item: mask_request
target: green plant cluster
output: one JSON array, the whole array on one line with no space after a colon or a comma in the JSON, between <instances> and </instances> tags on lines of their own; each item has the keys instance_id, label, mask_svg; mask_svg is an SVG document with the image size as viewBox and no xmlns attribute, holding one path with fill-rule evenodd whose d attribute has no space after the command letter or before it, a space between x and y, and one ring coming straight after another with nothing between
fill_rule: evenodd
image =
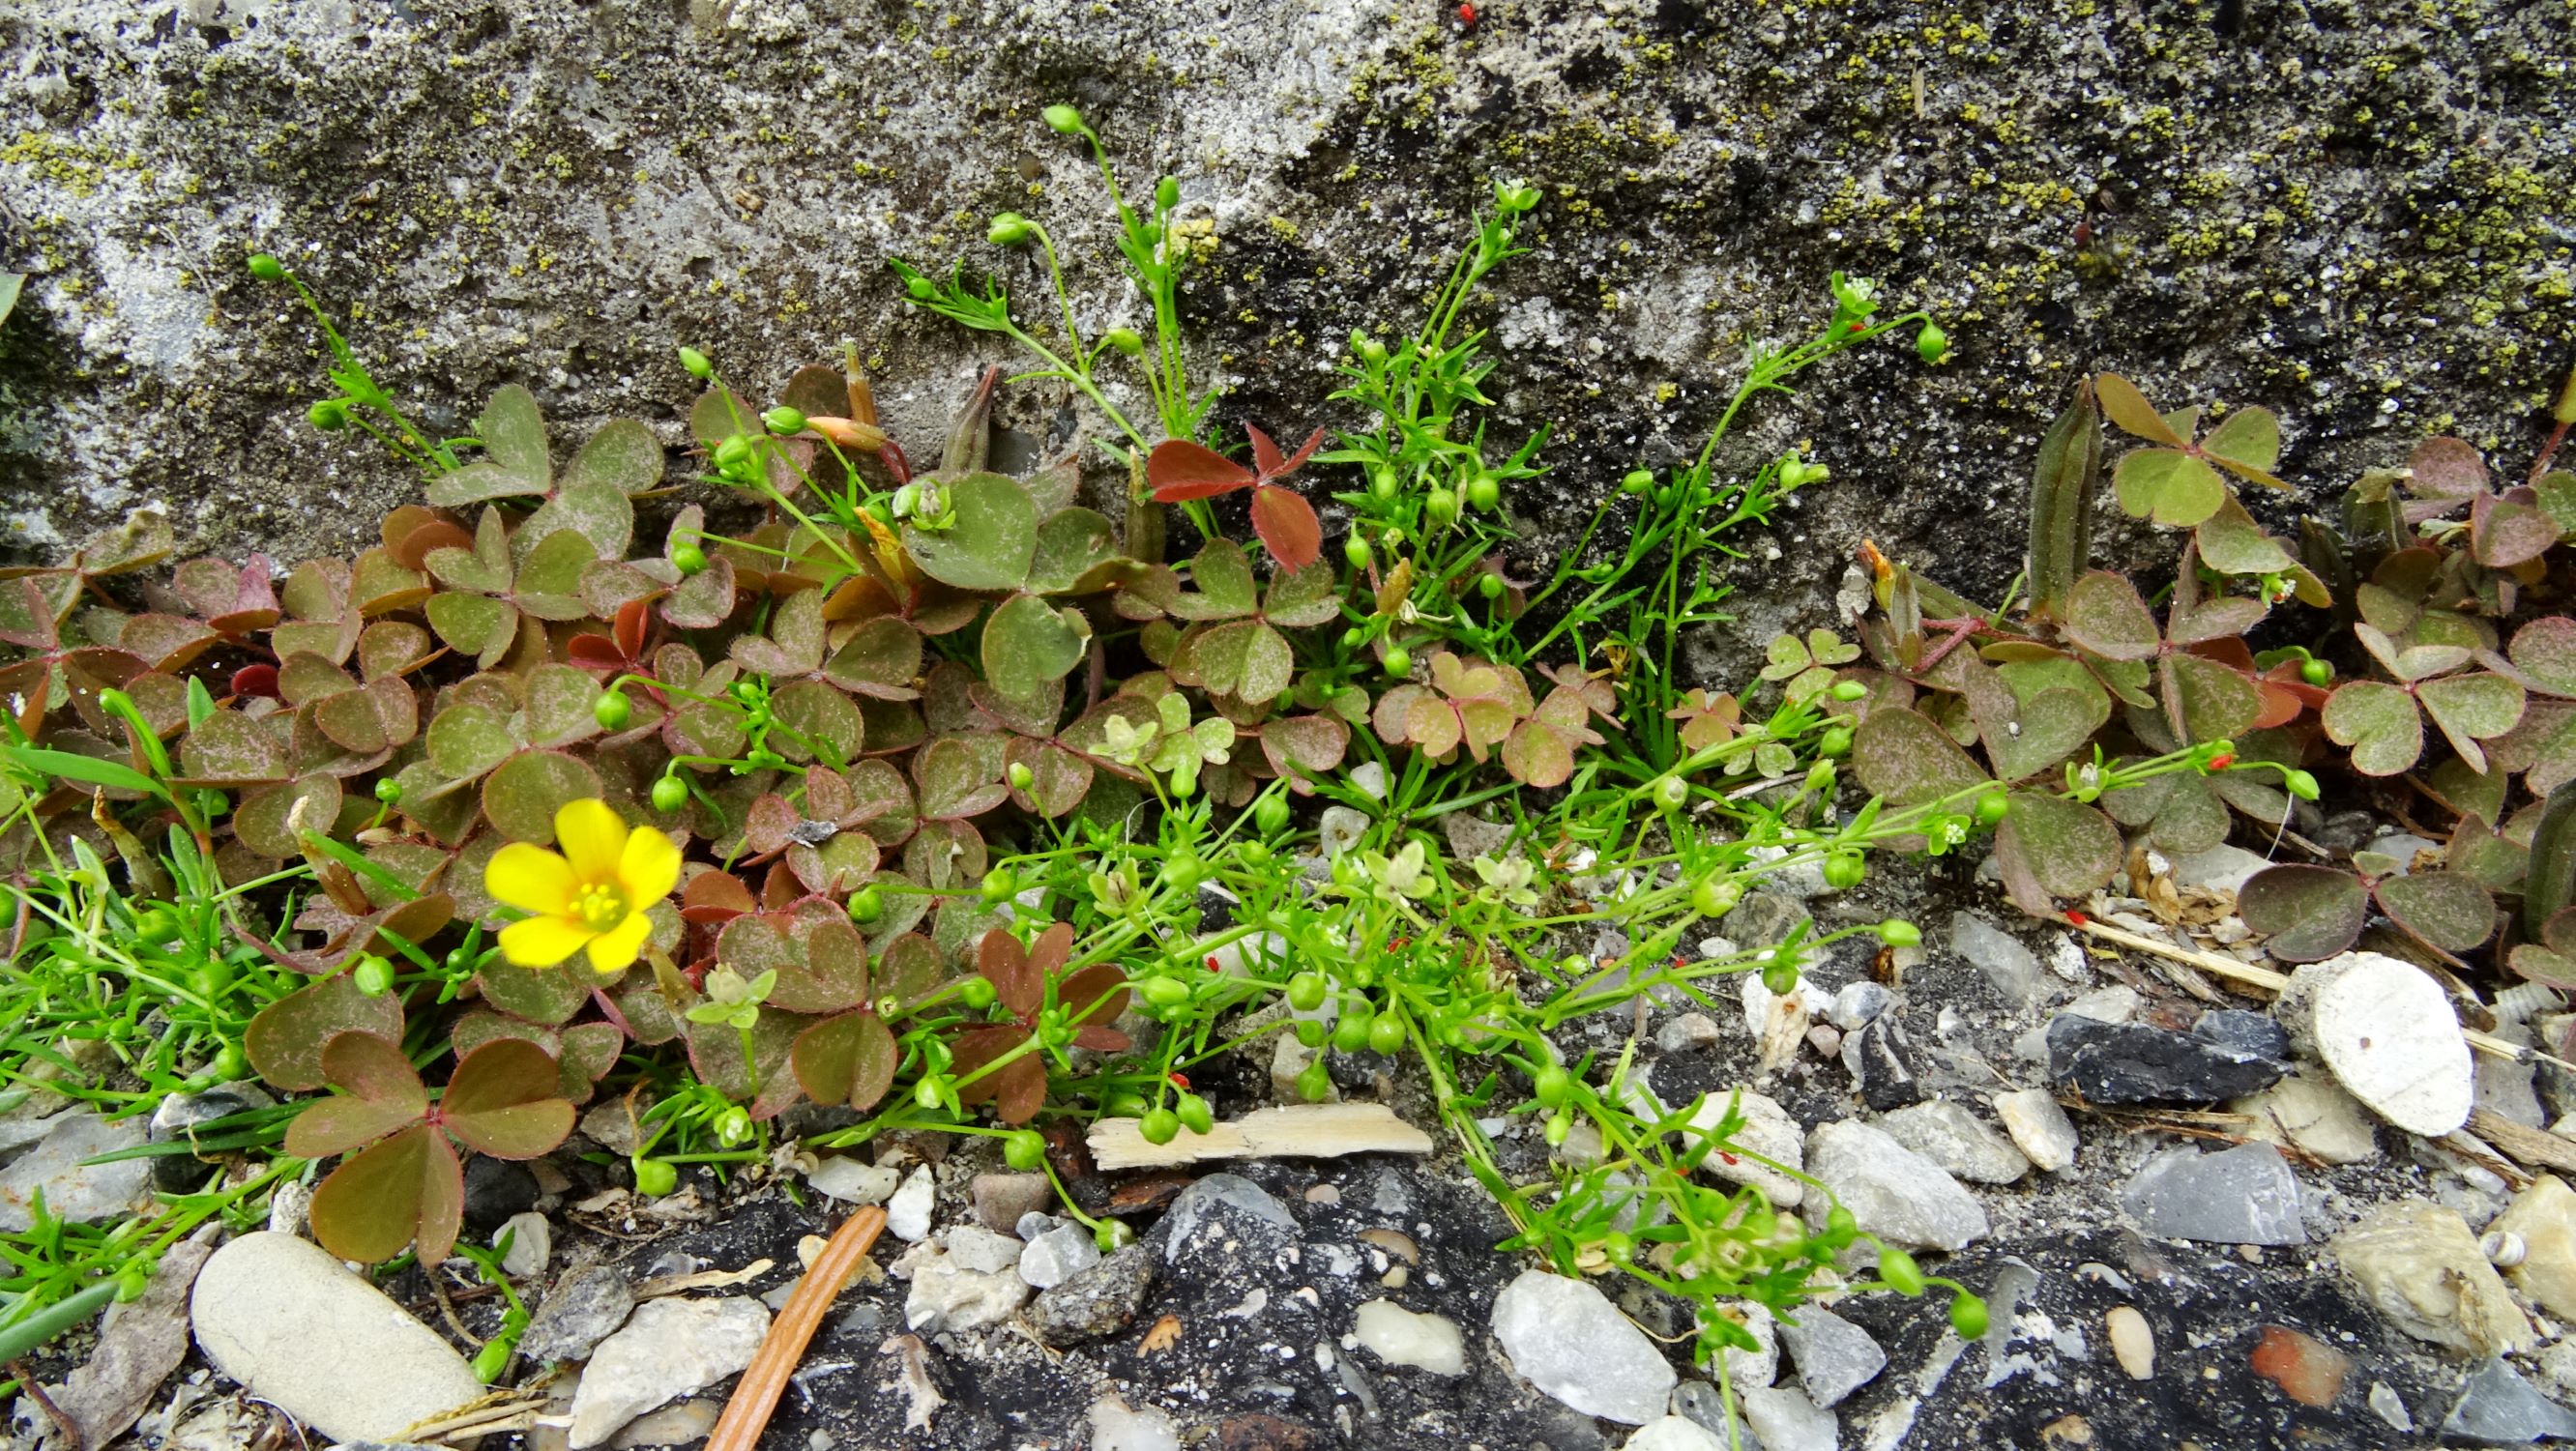
<instances>
[{"instance_id":1,"label":"green plant cluster","mask_svg":"<svg viewBox=\"0 0 2576 1451\"><path fill-rule=\"evenodd\" d=\"M641 422L560 448L526 390L501 389L464 439L431 439L403 416L325 318L333 389L311 422L369 431L422 470L427 492L350 559L179 563L155 515L0 584L0 639L19 648L0 796L23 974L0 1069L126 1107L255 1072L304 1106L218 1125L179 1152L246 1155L221 1204L339 1157L312 1204L316 1236L349 1259L439 1258L454 1244L462 1156L549 1153L594 1101L632 1114L638 1147L614 1170L643 1195L673 1192L684 1169L765 1162L784 1110L807 1099L854 1115L814 1149L915 1129L994 1137L1013 1166L1058 1173L1044 1129L1119 1117L1156 1143L1210 1130L1218 1106L1190 1083L1215 1058L1294 1039L1306 1098L1386 1059L1420 1072L1459 1151L1534 1250L1565 1271L1627 1274L1692 1304L1703 1357L1745 1341L1738 1301L1788 1313L1827 1285L1947 1292L1961 1333L1982 1330L1982 1304L1865 1235L1818 1184L1806 1221L1699 1172L1712 1153L1745 1158L1728 1105L1655 1102L1628 1056L1565 1059L1560 1028L1674 994L1714 1009L1727 980L1756 973L1777 993L1838 948L1919 943L1906 921L1817 929L1710 958L1694 948L1779 872L1855 889L1872 852L1994 850L2014 899L2038 913L2091 892L2123 865L2123 826L2174 852L2222 838L2231 810L2278 829L2319 732L2390 772L2419 706L2472 770L2433 777L2448 792L2561 775L2556 735L2516 735L2544 697L2563 620L2495 633L2538 565L2527 544L2566 476L2488 495L2433 462L2354 496L2416 534L2384 555L2272 540L2223 482L2272 479L2278 427L2247 409L2206 432L2098 379L2043 445L2028 607L1987 612L1884 560L1857 642L1823 629L1772 641L1760 678L1732 694L1685 682L1684 638L1725 618L1727 561L1787 496L1830 479L1826 462L1790 452L1736 477L1714 461L1744 407L1836 353L1900 332L1937 363L1949 340L1924 314L1887 317L1872 283L1836 274L1812 338L1750 348L1739 389L1695 458L1607 486L1581 544L1540 579L1510 573L1510 489L1542 471L1543 437L1488 449L1478 414L1495 361L1468 320L1539 195L1504 183L1418 327L1351 338L1336 399L1358 423L1285 452L1247 419L1240 451L1215 432L1219 394L1190 384L1175 308L1196 232L1168 178L1132 209L1087 124L1055 107L1047 121L1100 157L1141 317L1087 336L1043 225L1006 213L989 241L1043 271L1062 324L1024 323L1003 283L896 267L916 304L1025 350L1035 379L1086 397L1116 432L1020 478L991 467L995 368L925 469L882 429L854 352L763 389L690 350L694 452L677 477ZM2109 472L2132 512L2196 532L2160 614L2128 580L2083 569L2106 420L2143 440ZM2243 640L2287 594L2334 608L2390 678L2331 685L2316 654L2258 657ZM619 840L659 837L683 863L666 895L627 901L564 822L605 809ZM585 949L560 963L513 960L531 884L561 869ZM1601 1145L1531 1182L1508 1175L1481 1123L1500 1114ZM108 1247L28 1249L13 1321L83 1294ZM2419 936L2444 905L2390 874L2364 884ZM1100 387L1112 367L1135 369L1158 415L1140 429ZM1107 1245L1124 1225L1076 1204Z\"/></svg>"}]
</instances>

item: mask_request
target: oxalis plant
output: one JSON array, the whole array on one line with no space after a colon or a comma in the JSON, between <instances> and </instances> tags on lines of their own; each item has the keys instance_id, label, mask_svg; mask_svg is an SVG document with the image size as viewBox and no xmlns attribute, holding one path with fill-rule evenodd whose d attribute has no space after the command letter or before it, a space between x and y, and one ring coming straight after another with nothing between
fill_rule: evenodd
<instances>
[{"instance_id":1,"label":"oxalis plant","mask_svg":"<svg viewBox=\"0 0 2576 1451\"><path fill-rule=\"evenodd\" d=\"M1737 391L1690 462L1607 488L1581 544L1542 579L1512 575L1506 490L1543 470L1541 438L1487 445L1482 292L1542 203L1534 187L1501 184L1422 320L1353 335L1326 430L1223 416L1187 372L1176 289L1219 236L1163 182L1134 210L1083 119L1054 107L1046 120L1099 158L1139 316L1087 333L1042 223L1005 215L989 232L1001 264L1043 270L1061 322L1022 319L1005 284L898 269L917 304L1021 348L1034 367L1006 385L1070 390L1112 430L1015 477L991 467L992 371L923 468L881 426L855 352L760 385L691 350L693 450L676 474L639 422L559 441L525 389L501 389L462 438L435 439L403 416L338 335L318 428L367 427L422 470L427 491L351 558L181 562L151 516L0 586L0 627L24 655L0 791L19 952L45 982L0 1065L125 1107L254 1072L303 1104L227 1121L174 1151L230 1163L216 1189L117 1239L27 1247L10 1317L21 1321L139 1265L195 1217L248 1214L267 1186L339 1159L313 1198L314 1233L338 1255L381 1263L450 1249L463 1156L549 1153L588 1104L632 1115L635 1150L603 1165L640 1195L678 1193L682 1171L762 1172L790 1105L834 1105L851 1121L796 1148L850 1148L893 1130L994 1137L1008 1163L1064 1182L1063 1131L1116 1118L1157 1144L1210 1130L1219 1106L1191 1082L1217 1056L1295 1043L1307 1099L1404 1061L1526 1249L1568 1274L1626 1274L1692 1305L1701 1360L1750 1344L1748 1303L1787 1317L1825 1291L1943 1292L1961 1334L1982 1332L1983 1303L1869 1236L1810 1179L1803 1219L1705 1173L1713 1155L1756 1163L1724 1098L1661 1103L1626 1048L1567 1060L1559 1029L1640 1003L1786 993L1828 957L1920 942L1902 920L1725 941L1740 904L1783 871L1855 888L1873 851L1995 851L2016 900L2049 911L2117 867L2117 819L2180 843L2231 808L2272 821L2314 782L2259 734L2316 682L2225 651L2270 589L2334 577L2290 554L2220 504L2198 523L2198 568L2154 611L2134 589L2071 569L2042 609L1980 612L1891 563L1857 641L1826 630L1773 641L1760 677L1733 692L1682 679L1682 637L1724 619L1729 554L1829 463L1792 452L1731 474L1717 447L1750 402L1838 352L1904 329L1929 364L1948 341L1922 313L1888 317L1872 283L1836 275L1813 338L1750 348ZM2193 468L2267 475L2261 428L2164 424L2140 488L2189 494ZM2412 657L2491 575L2389 572ZM1507 1173L1481 1121L1520 1118L1561 1153L1535 1180ZM2043 474L2099 465L2100 402L2050 436ZM92 1020L93 1058L37 1048L30 1023ZM2442 722L2447 656L2389 686ZM1155 416L1126 418L1101 383L1104 368L1134 369ZM1066 1196L1106 1246L1129 1232L1098 1203ZM1168 557L1170 507L1202 542Z\"/></svg>"}]
</instances>

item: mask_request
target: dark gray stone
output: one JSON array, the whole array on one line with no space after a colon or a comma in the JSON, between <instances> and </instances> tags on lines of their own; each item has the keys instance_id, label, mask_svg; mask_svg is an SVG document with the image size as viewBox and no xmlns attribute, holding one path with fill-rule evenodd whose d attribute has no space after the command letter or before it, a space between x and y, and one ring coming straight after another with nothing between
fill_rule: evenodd
<instances>
[{"instance_id":1,"label":"dark gray stone","mask_svg":"<svg viewBox=\"0 0 2576 1451\"><path fill-rule=\"evenodd\" d=\"M2441 1426L2443 1440L2482 1445L2521 1445L2540 1440L2576 1437L2576 1414L2540 1393L2502 1358L2490 1358L2470 1374L2456 1404Z\"/></svg>"},{"instance_id":2,"label":"dark gray stone","mask_svg":"<svg viewBox=\"0 0 2576 1451\"><path fill-rule=\"evenodd\" d=\"M1158 1230L1164 1236L1163 1253L1167 1263L1176 1263L1193 1248L1191 1242L1205 1224L1221 1223L1228 1236L1280 1241L1297 1232L1297 1221L1286 1207L1266 1191L1240 1175L1219 1172L1199 1179L1172 1201Z\"/></svg>"},{"instance_id":3,"label":"dark gray stone","mask_svg":"<svg viewBox=\"0 0 2576 1451\"><path fill-rule=\"evenodd\" d=\"M2220 1018L2209 1034L2180 1033L2142 1023L2107 1023L2074 1014L2061 1014L2049 1023L2047 1038L2051 1075L2093 1103L2206 1102L2257 1092L2277 1081L2287 1069L2287 1038L2258 1033L2239 1020L2260 1015L2228 1012L2204 1015L2203 1023Z\"/></svg>"},{"instance_id":4,"label":"dark gray stone","mask_svg":"<svg viewBox=\"0 0 2576 1451\"><path fill-rule=\"evenodd\" d=\"M1912 1060L1910 1041L1895 1012L1882 1012L1842 1039L1841 1061L1854 1078L1865 1103L1875 1111L1885 1113L1923 1102L1929 1095Z\"/></svg>"},{"instance_id":5,"label":"dark gray stone","mask_svg":"<svg viewBox=\"0 0 2576 1451\"><path fill-rule=\"evenodd\" d=\"M592 1265L567 1272L539 1305L520 1341L520 1353L533 1364L585 1359L599 1343L622 1326L636 1304L632 1286L623 1270L607 1265Z\"/></svg>"},{"instance_id":6,"label":"dark gray stone","mask_svg":"<svg viewBox=\"0 0 2576 1451\"><path fill-rule=\"evenodd\" d=\"M514 1215L534 1208L541 1189L532 1172L524 1164L478 1155L467 1162L463 1177L463 1222L468 1228L489 1235Z\"/></svg>"},{"instance_id":7,"label":"dark gray stone","mask_svg":"<svg viewBox=\"0 0 2576 1451\"><path fill-rule=\"evenodd\" d=\"M1028 1313L1041 1341L1062 1348L1110 1334L1134 1322L1161 1271L1161 1258L1151 1245L1140 1243L1130 1245L1036 1297Z\"/></svg>"}]
</instances>

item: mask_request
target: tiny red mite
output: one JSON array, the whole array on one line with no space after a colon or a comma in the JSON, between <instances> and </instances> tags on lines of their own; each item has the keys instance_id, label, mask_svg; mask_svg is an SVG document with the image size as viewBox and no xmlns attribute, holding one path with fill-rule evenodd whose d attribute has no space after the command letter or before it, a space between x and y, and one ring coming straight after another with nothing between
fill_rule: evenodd
<instances>
[{"instance_id":1,"label":"tiny red mite","mask_svg":"<svg viewBox=\"0 0 2576 1451\"><path fill-rule=\"evenodd\" d=\"M2079 927L2087 926L2090 921L2089 915L2079 910L2069 910L2065 915L2070 924Z\"/></svg>"},{"instance_id":2,"label":"tiny red mite","mask_svg":"<svg viewBox=\"0 0 2576 1451\"><path fill-rule=\"evenodd\" d=\"M1192 1083L1184 1073L1174 1072L1167 1075L1168 1081L1175 1087L1184 1091L1190 1090Z\"/></svg>"},{"instance_id":3,"label":"tiny red mite","mask_svg":"<svg viewBox=\"0 0 2576 1451\"><path fill-rule=\"evenodd\" d=\"M2208 765L2208 771L2222 771L2228 769L2235 759L2232 753L2221 753L2211 759Z\"/></svg>"},{"instance_id":4,"label":"tiny red mite","mask_svg":"<svg viewBox=\"0 0 2576 1451\"><path fill-rule=\"evenodd\" d=\"M1212 972L1221 972L1222 968L1219 960L1215 955L1211 954L1204 959L1206 969Z\"/></svg>"},{"instance_id":5,"label":"tiny red mite","mask_svg":"<svg viewBox=\"0 0 2576 1451\"><path fill-rule=\"evenodd\" d=\"M1462 27L1472 28L1478 23L1479 14L1476 6L1471 3L1462 3L1455 9L1457 18Z\"/></svg>"}]
</instances>

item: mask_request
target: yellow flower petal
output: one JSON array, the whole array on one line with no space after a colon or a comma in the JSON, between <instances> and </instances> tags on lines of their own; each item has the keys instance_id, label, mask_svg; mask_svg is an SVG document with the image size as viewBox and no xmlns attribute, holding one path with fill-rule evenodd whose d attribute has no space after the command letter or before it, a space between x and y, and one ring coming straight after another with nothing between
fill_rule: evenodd
<instances>
[{"instance_id":1,"label":"yellow flower petal","mask_svg":"<svg viewBox=\"0 0 2576 1451\"><path fill-rule=\"evenodd\" d=\"M612 881L628 836L627 824L603 801L596 798L586 798L565 803L555 814L556 842L581 884L598 884Z\"/></svg>"},{"instance_id":2,"label":"yellow flower petal","mask_svg":"<svg viewBox=\"0 0 2576 1451\"><path fill-rule=\"evenodd\" d=\"M668 896L678 884L682 861L680 849L667 834L651 826L635 829L625 841L616 877L632 908L640 913L645 907Z\"/></svg>"},{"instance_id":3,"label":"yellow flower petal","mask_svg":"<svg viewBox=\"0 0 2576 1451\"><path fill-rule=\"evenodd\" d=\"M651 920L640 909L614 929L591 940L586 946L591 967L601 974L615 973L633 964L638 958L651 930Z\"/></svg>"},{"instance_id":4,"label":"yellow flower petal","mask_svg":"<svg viewBox=\"0 0 2576 1451\"><path fill-rule=\"evenodd\" d=\"M597 935L577 920L559 916L538 916L506 926L499 935L498 942L507 960L517 966L535 968L552 967L560 964L578 952Z\"/></svg>"},{"instance_id":5,"label":"yellow flower petal","mask_svg":"<svg viewBox=\"0 0 2576 1451\"><path fill-rule=\"evenodd\" d=\"M570 915L577 884L571 864L562 855L528 843L509 843L494 854L485 868L485 886L488 893L507 905L541 915Z\"/></svg>"}]
</instances>

